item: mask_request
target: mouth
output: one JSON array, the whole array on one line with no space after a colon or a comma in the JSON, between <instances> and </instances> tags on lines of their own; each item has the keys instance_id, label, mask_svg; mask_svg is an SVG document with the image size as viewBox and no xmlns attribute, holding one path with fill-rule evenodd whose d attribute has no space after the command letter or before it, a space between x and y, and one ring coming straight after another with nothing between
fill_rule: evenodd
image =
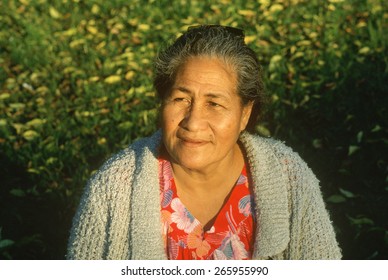
<instances>
[{"instance_id":1,"label":"mouth","mask_svg":"<svg viewBox=\"0 0 388 280\"><path fill-rule=\"evenodd\" d=\"M184 145L188 147L199 147L204 145L208 143L209 142L201 139L196 139L184 137L178 137L183 144Z\"/></svg>"}]
</instances>

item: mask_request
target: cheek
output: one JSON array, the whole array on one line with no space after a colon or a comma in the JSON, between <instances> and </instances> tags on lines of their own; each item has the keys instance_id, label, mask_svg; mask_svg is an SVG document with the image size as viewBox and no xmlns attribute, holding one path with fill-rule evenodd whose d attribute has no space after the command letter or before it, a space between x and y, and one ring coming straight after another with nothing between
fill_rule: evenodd
<instances>
[{"instance_id":1,"label":"cheek","mask_svg":"<svg viewBox=\"0 0 388 280\"><path fill-rule=\"evenodd\" d=\"M176 130L177 127L179 122L177 116L173 114L169 111L165 111L162 115L162 128L164 132L164 133L169 134Z\"/></svg>"},{"instance_id":2,"label":"cheek","mask_svg":"<svg viewBox=\"0 0 388 280\"><path fill-rule=\"evenodd\" d=\"M185 114L185 110L181 109L182 108L177 108L173 106L167 106L163 109L162 114L162 122L163 126L177 126L184 118Z\"/></svg>"},{"instance_id":3,"label":"cheek","mask_svg":"<svg viewBox=\"0 0 388 280\"><path fill-rule=\"evenodd\" d=\"M213 122L214 127L217 127L217 130L222 132L223 131L230 133L236 130L236 131L239 130L240 125L241 121L240 117L234 112L229 112L231 113L223 114L223 115L213 119L212 124Z\"/></svg>"}]
</instances>

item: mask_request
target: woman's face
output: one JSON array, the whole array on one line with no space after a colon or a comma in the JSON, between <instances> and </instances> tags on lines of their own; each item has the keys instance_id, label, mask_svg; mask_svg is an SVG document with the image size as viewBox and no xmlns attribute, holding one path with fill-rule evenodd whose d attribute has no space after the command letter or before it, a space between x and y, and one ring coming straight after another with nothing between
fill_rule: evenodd
<instances>
[{"instance_id":1,"label":"woman's face","mask_svg":"<svg viewBox=\"0 0 388 280\"><path fill-rule=\"evenodd\" d=\"M251 104L243 106L237 91L237 77L235 71L218 59L205 57L195 57L190 59L179 69L171 92L164 101L162 109L162 121L163 139L167 152L171 158L172 162L190 170L203 171L210 167L214 167L223 162L233 159L233 154L237 146L237 142L240 132L244 130L249 118L252 106Z\"/></svg>"}]
</instances>

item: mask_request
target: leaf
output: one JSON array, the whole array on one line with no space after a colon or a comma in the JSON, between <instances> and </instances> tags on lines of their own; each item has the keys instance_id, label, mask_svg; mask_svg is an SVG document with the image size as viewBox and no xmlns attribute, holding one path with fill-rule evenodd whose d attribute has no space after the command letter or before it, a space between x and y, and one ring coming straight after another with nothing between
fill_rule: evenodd
<instances>
[{"instance_id":1,"label":"leaf","mask_svg":"<svg viewBox=\"0 0 388 280\"><path fill-rule=\"evenodd\" d=\"M280 66L280 62L281 62L283 57L280 55L275 55L271 57L269 65L269 71L271 72L275 72L278 67Z\"/></svg>"},{"instance_id":2,"label":"leaf","mask_svg":"<svg viewBox=\"0 0 388 280\"><path fill-rule=\"evenodd\" d=\"M33 168L31 168L27 169L28 174L29 173L38 174L42 173L38 170Z\"/></svg>"},{"instance_id":3,"label":"leaf","mask_svg":"<svg viewBox=\"0 0 388 280\"><path fill-rule=\"evenodd\" d=\"M374 221L366 217L362 217L356 218L348 217L350 221L353 225L374 225Z\"/></svg>"},{"instance_id":4,"label":"leaf","mask_svg":"<svg viewBox=\"0 0 388 280\"><path fill-rule=\"evenodd\" d=\"M8 93L3 93L1 94L0 95L0 100L4 100L10 98L11 95Z\"/></svg>"},{"instance_id":5,"label":"leaf","mask_svg":"<svg viewBox=\"0 0 388 280\"><path fill-rule=\"evenodd\" d=\"M362 140L363 136L363 131L359 131L361 132L358 132L357 137L357 141L359 144Z\"/></svg>"},{"instance_id":6,"label":"leaf","mask_svg":"<svg viewBox=\"0 0 388 280\"><path fill-rule=\"evenodd\" d=\"M126 131L124 130L129 130L133 125L133 123L129 121L125 121L127 122L120 123L118 126L118 129L122 130Z\"/></svg>"},{"instance_id":7,"label":"leaf","mask_svg":"<svg viewBox=\"0 0 388 280\"><path fill-rule=\"evenodd\" d=\"M25 192L21 189L11 189L10 192L11 195L18 197L23 197L25 196Z\"/></svg>"},{"instance_id":8,"label":"leaf","mask_svg":"<svg viewBox=\"0 0 388 280\"><path fill-rule=\"evenodd\" d=\"M86 29L92 34L97 34L98 33L98 29L94 26L88 26Z\"/></svg>"},{"instance_id":9,"label":"leaf","mask_svg":"<svg viewBox=\"0 0 388 280\"><path fill-rule=\"evenodd\" d=\"M77 39L70 42L69 46L73 49L81 45L82 45L86 44L86 40L82 38L81 39Z\"/></svg>"},{"instance_id":10,"label":"leaf","mask_svg":"<svg viewBox=\"0 0 388 280\"><path fill-rule=\"evenodd\" d=\"M146 31L150 30L150 25L146 24L139 24L138 27L138 29L142 31Z\"/></svg>"},{"instance_id":11,"label":"leaf","mask_svg":"<svg viewBox=\"0 0 388 280\"><path fill-rule=\"evenodd\" d=\"M280 55L276 55L272 56L272 57L270 61L270 63L277 63L282 60L282 56Z\"/></svg>"},{"instance_id":12,"label":"leaf","mask_svg":"<svg viewBox=\"0 0 388 280\"><path fill-rule=\"evenodd\" d=\"M319 149L323 147L322 140L323 139L314 139L312 143L313 147L317 149Z\"/></svg>"},{"instance_id":13,"label":"leaf","mask_svg":"<svg viewBox=\"0 0 388 280\"><path fill-rule=\"evenodd\" d=\"M345 197L341 195L336 194L331 196L327 199L327 202L334 203L341 203L346 202L346 198Z\"/></svg>"},{"instance_id":14,"label":"leaf","mask_svg":"<svg viewBox=\"0 0 388 280\"><path fill-rule=\"evenodd\" d=\"M351 145L350 147L349 145L348 156L349 156L353 154L361 148L359 146Z\"/></svg>"},{"instance_id":15,"label":"leaf","mask_svg":"<svg viewBox=\"0 0 388 280\"><path fill-rule=\"evenodd\" d=\"M31 141L38 137L39 137L39 135L36 131L32 130L26 130L28 131L24 132L22 136L28 141Z\"/></svg>"},{"instance_id":16,"label":"leaf","mask_svg":"<svg viewBox=\"0 0 388 280\"><path fill-rule=\"evenodd\" d=\"M341 188L339 188L339 190L341 193L342 194L347 198L353 198L357 196L355 195L351 192Z\"/></svg>"},{"instance_id":17,"label":"leaf","mask_svg":"<svg viewBox=\"0 0 388 280\"><path fill-rule=\"evenodd\" d=\"M370 131L373 132L377 132L381 130L381 126L377 125Z\"/></svg>"},{"instance_id":18,"label":"leaf","mask_svg":"<svg viewBox=\"0 0 388 280\"><path fill-rule=\"evenodd\" d=\"M61 18L62 16L54 7L50 7L49 9L49 13L52 18L57 19Z\"/></svg>"},{"instance_id":19,"label":"leaf","mask_svg":"<svg viewBox=\"0 0 388 280\"><path fill-rule=\"evenodd\" d=\"M76 32L78 32L76 28L71 28L62 32L62 35L69 37L73 36L74 35L78 33Z\"/></svg>"},{"instance_id":20,"label":"leaf","mask_svg":"<svg viewBox=\"0 0 388 280\"><path fill-rule=\"evenodd\" d=\"M51 165L57 162L58 160L59 159L55 157L51 157L47 159L46 162L47 165Z\"/></svg>"},{"instance_id":21,"label":"leaf","mask_svg":"<svg viewBox=\"0 0 388 280\"><path fill-rule=\"evenodd\" d=\"M36 129L41 127L41 126L47 122L45 121L47 120L43 119L36 118L26 123L26 126L31 127Z\"/></svg>"},{"instance_id":22,"label":"leaf","mask_svg":"<svg viewBox=\"0 0 388 280\"><path fill-rule=\"evenodd\" d=\"M15 243L13 240L7 239L3 239L5 240L0 240L0 249L11 246Z\"/></svg>"},{"instance_id":23,"label":"leaf","mask_svg":"<svg viewBox=\"0 0 388 280\"><path fill-rule=\"evenodd\" d=\"M359 54L364 54L362 55L367 54L370 52L370 48L368 47L364 47L359 50Z\"/></svg>"},{"instance_id":24,"label":"leaf","mask_svg":"<svg viewBox=\"0 0 388 280\"><path fill-rule=\"evenodd\" d=\"M245 36L245 39L244 40L246 44L248 44L254 42L257 38L257 36L256 35L253 35L249 36Z\"/></svg>"},{"instance_id":25,"label":"leaf","mask_svg":"<svg viewBox=\"0 0 388 280\"><path fill-rule=\"evenodd\" d=\"M99 14L100 12L100 7L98 5L94 4L93 5L91 10L92 14Z\"/></svg>"},{"instance_id":26,"label":"leaf","mask_svg":"<svg viewBox=\"0 0 388 280\"><path fill-rule=\"evenodd\" d=\"M280 4L274 4L270 7L269 11L272 13L275 13L283 10L285 8Z\"/></svg>"},{"instance_id":27,"label":"leaf","mask_svg":"<svg viewBox=\"0 0 388 280\"><path fill-rule=\"evenodd\" d=\"M299 51L297 52L293 55L292 54L291 60L294 60L301 57L303 57L306 55L302 52Z\"/></svg>"},{"instance_id":28,"label":"leaf","mask_svg":"<svg viewBox=\"0 0 388 280\"><path fill-rule=\"evenodd\" d=\"M102 145L106 144L107 141L105 137L101 137L103 138L98 138L97 143L99 144L97 145Z\"/></svg>"},{"instance_id":29,"label":"leaf","mask_svg":"<svg viewBox=\"0 0 388 280\"><path fill-rule=\"evenodd\" d=\"M7 125L7 120L5 119L0 119L0 127L3 127Z\"/></svg>"},{"instance_id":30,"label":"leaf","mask_svg":"<svg viewBox=\"0 0 388 280\"><path fill-rule=\"evenodd\" d=\"M135 75L135 72L131 70L132 71L128 71L125 76L125 79L128 80L132 80Z\"/></svg>"},{"instance_id":31,"label":"leaf","mask_svg":"<svg viewBox=\"0 0 388 280\"><path fill-rule=\"evenodd\" d=\"M255 11L251 10L239 10L238 13L239 14L246 17L254 17L256 15Z\"/></svg>"},{"instance_id":32,"label":"leaf","mask_svg":"<svg viewBox=\"0 0 388 280\"><path fill-rule=\"evenodd\" d=\"M261 135L268 137L272 134L270 132L265 126L261 125L257 125L256 127L256 131Z\"/></svg>"},{"instance_id":33,"label":"leaf","mask_svg":"<svg viewBox=\"0 0 388 280\"><path fill-rule=\"evenodd\" d=\"M63 71L64 74L69 74L76 71L78 69L73 66L70 66L63 69Z\"/></svg>"},{"instance_id":34,"label":"leaf","mask_svg":"<svg viewBox=\"0 0 388 280\"><path fill-rule=\"evenodd\" d=\"M117 83L121 81L121 77L118 75L112 75L108 77L103 81L108 84L113 84Z\"/></svg>"},{"instance_id":35,"label":"leaf","mask_svg":"<svg viewBox=\"0 0 388 280\"><path fill-rule=\"evenodd\" d=\"M297 46L301 47L302 46L309 46L313 43L309 40L300 40L302 41L298 41L297 44L296 42Z\"/></svg>"},{"instance_id":36,"label":"leaf","mask_svg":"<svg viewBox=\"0 0 388 280\"><path fill-rule=\"evenodd\" d=\"M17 134L19 134L24 130L25 126L22 124L18 123L14 123L13 125L12 123L12 127L15 129Z\"/></svg>"},{"instance_id":37,"label":"leaf","mask_svg":"<svg viewBox=\"0 0 388 280\"><path fill-rule=\"evenodd\" d=\"M25 104L21 103L12 103L8 106L11 108L16 110L23 109L25 108Z\"/></svg>"}]
</instances>

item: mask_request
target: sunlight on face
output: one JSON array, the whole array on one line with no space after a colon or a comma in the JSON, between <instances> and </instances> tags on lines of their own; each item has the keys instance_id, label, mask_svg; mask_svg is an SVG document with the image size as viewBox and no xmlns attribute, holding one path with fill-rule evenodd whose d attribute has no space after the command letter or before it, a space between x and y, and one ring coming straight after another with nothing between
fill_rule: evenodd
<instances>
[{"instance_id":1,"label":"sunlight on face","mask_svg":"<svg viewBox=\"0 0 388 280\"><path fill-rule=\"evenodd\" d=\"M219 59L206 57L194 57L187 61L179 70L170 94L164 102L162 110L162 126L164 143L171 160L185 168L192 170L203 170L229 160L233 160L233 152L236 147L240 132L244 130L249 118L252 105L243 106L237 91L237 78L235 72Z\"/></svg>"}]
</instances>

